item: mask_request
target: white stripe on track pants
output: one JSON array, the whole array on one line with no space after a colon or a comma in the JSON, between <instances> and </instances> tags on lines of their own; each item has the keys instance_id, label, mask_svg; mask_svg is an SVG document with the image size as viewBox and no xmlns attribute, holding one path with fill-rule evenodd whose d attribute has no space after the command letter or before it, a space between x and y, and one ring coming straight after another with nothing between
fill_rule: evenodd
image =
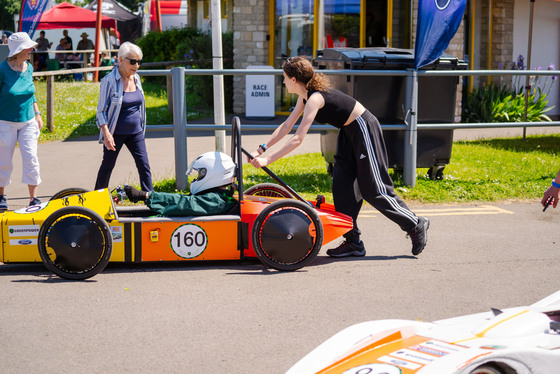
<instances>
[{"instance_id":1,"label":"white stripe on track pants","mask_svg":"<svg viewBox=\"0 0 560 374\"><path fill-rule=\"evenodd\" d=\"M388 171L388 158L380 124L375 116L367 111L354 121L341 129L338 137L333 174L333 197L336 210L352 217L354 222L354 229L343 236L352 241L356 240L360 234L356 221L364 199L388 218L400 226L403 231L411 231L418 223L418 218L407 206L394 191L393 183Z\"/></svg>"}]
</instances>

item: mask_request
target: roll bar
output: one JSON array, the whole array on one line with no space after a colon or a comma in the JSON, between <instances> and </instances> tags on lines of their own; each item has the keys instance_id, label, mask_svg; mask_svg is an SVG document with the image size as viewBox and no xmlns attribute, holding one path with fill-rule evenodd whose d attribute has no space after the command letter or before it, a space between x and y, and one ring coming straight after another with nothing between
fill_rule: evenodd
<instances>
[{"instance_id":1,"label":"roll bar","mask_svg":"<svg viewBox=\"0 0 560 374\"><path fill-rule=\"evenodd\" d=\"M241 134L241 125L240 120L238 116L234 116L232 120L231 151L231 156L234 161L236 165L237 179L237 185L239 198L239 202L243 200L243 175L242 168L243 162L242 157Z\"/></svg>"}]
</instances>

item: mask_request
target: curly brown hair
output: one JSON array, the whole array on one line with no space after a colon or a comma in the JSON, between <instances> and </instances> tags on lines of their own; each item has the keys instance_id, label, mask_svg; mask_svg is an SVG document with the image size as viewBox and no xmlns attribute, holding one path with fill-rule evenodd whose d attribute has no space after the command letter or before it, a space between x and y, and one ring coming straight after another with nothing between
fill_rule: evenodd
<instances>
[{"instance_id":1,"label":"curly brown hair","mask_svg":"<svg viewBox=\"0 0 560 374\"><path fill-rule=\"evenodd\" d=\"M331 85L327 77L320 73L316 73L310 61L303 57L297 56L299 57L290 57L283 63L282 68L288 77L294 78L299 82L305 85L306 89L309 91L324 91L330 89Z\"/></svg>"}]
</instances>

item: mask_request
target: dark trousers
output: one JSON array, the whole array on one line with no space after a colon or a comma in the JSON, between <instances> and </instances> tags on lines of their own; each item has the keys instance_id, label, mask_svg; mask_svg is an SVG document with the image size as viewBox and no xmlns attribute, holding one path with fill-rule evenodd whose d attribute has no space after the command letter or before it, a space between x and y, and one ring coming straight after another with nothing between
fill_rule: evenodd
<instances>
[{"instance_id":1,"label":"dark trousers","mask_svg":"<svg viewBox=\"0 0 560 374\"><path fill-rule=\"evenodd\" d=\"M366 111L363 115L341 129L338 137L337 150L333 171L333 197L336 210L353 217L354 229L343 236L348 240L353 241L359 240L360 231L356 221L364 199L387 217L399 225L401 229L408 232L418 224L418 219L394 191L393 183L388 171L388 158L380 124L375 116Z\"/></svg>"},{"instance_id":2,"label":"dark trousers","mask_svg":"<svg viewBox=\"0 0 560 374\"><path fill-rule=\"evenodd\" d=\"M48 53L37 53L38 63L38 71L46 70L47 65Z\"/></svg>"},{"instance_id":3,"label":"dark trousers","mask_svg":"<svg viewBox=\"0 0 560 374\"><path fill-rule=\"evenodd\" d=\"M141 187L142 191L153 191L152 179L144 135L143 133L129 135L114 134L115 147L115 151L109 150L103 145L103 159L96 179L95 190L99 189L108 188L110 178L120 151L124 144L128 148L135 162L139 175Z\"/></svg>"}]
</instances>

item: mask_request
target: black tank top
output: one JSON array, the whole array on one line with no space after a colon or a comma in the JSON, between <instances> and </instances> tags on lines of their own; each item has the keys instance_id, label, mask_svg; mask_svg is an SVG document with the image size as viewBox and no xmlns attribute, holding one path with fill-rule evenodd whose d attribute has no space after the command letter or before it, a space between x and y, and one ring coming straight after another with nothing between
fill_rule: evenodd
<instances>
[{"instance_id":1,"label":"black tank top","mask_svg":"<svg viewBox=\"0 0 560 374\"><path fill-rule=\"evenodd\" d=\"M316 92L318 92L324 97L325 104L317 113L315 120L319 123L323 124L327 123L338 128L342 128L350 116L356 104L356 100L352 97L336 89L329 89L325 91L316 91L309 92L308 97L309 97ZM302 100L306 105L307 100Z\"/></svg>"}]
</instances>

